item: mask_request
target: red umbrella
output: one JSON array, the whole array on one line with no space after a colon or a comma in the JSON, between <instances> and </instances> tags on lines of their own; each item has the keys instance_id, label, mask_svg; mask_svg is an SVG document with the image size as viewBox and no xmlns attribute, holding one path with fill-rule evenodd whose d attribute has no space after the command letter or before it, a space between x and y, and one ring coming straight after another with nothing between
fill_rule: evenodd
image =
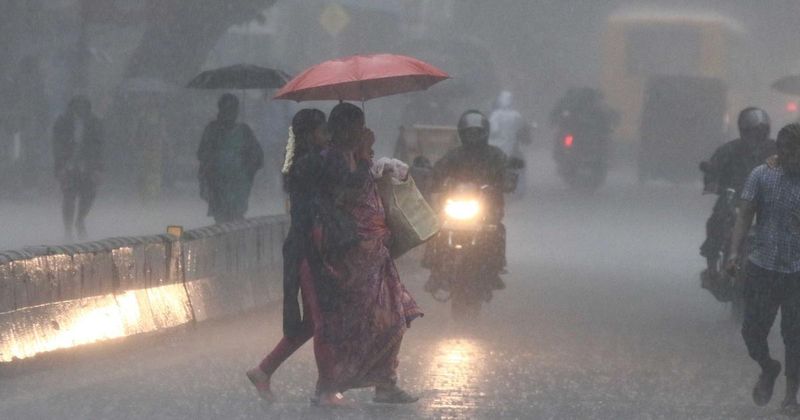
<instances>
[{"instance_id":1,"label":"red umbrella","mask_svg":"<svg viewBox=\"0 0 800 420\"><path fill-rule=\"evenodd\" d=\"M390 54L375 54L377 55L354 56L326 61L307 69L290 81L276 93L275 99L288 99L297 101L316 100L337 100L364 101L375 98L413 91L424 90L436 83L450 77L447 73L427 63L412 57Z\"/></svg>"}]
</instances>

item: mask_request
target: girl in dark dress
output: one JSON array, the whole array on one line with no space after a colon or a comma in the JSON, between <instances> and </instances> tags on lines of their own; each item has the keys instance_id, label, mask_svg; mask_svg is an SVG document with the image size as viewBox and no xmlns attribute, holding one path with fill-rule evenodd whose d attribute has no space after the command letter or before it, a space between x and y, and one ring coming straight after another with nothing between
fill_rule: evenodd
<instances>
[{"instance_id":1,"label":"girl in dark dress","mask_svg":"<svg viewBox=\"0 0 800 420\"><path fill-rule=\"evenodd\" d=\"M290 198L291 225L283 247L284 267L283 337L273 351L256 367L247 371L247 376L255 386L260 396L270 402L275 399L270 387L271 377L280 365L309 339L315 336L315 352L320 376L329 376L330 352L322 340L318 339L323 324L316 286L316 280L321 270L321 259L318 245L314 239L318 219L321 177L323 173L323 153L329 144L324 112L316 109L303 109L293 117L285 165L283 169L285 186ZM297 296L301 290L303 310L301 314ZM335 396L317 395L324 400Z\"/></svg>"}]
</instances>

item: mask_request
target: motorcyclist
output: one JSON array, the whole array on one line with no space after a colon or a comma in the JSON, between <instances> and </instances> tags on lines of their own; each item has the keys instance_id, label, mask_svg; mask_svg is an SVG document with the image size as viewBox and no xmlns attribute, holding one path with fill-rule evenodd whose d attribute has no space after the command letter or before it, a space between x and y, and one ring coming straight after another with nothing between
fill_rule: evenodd
<instances>
[{"instance_id":1,"label":"motorcyclist","mask_svg":"<svg viewBox=\"0 0 800 420\"><path fill-rule=\"evenodd\" d=\"M706 239L700 249L700 254L706 258L708 267L703 276L718 276L718 262L729 228L726 207L726 191L730 189L735 190L737 200L745 181L753 169L764 163L766 159L777 152L775 140L769 138L770 130L770 118L764 110L756 107L748 107L741 111L738 118L738 127L741 137L718 147L709 160L701 163L700 167L704 174L704 194L715 194L719 196L715 204L713 211L706 224Z\"/></svg>"},{"instance_id":2,"label":"motorcyclist","mask_svg":"<svg viewBox=\"0 0 800 420\"><path fill-rule=\"evenodd\" d=\"M559 127L569 127L573 129L590 129L599 139L607 141L619 121L619 115L605 102L602 92L596 89L587 87L569 89L550 113L550 124Z\"/></svg>"},{"instance_id":3,"label":"motorcyclist","mask_svg":"<svg viewBox=\"0 0 800 420\"><path fill-rule=\"evenodd\" d=\"M498 226L495 244L486 244L486 250L492 250L489 261L499 275L505 271L505 228L502 223L504 212L504 194L506 187L507 156L502 150L489 144L490 122L479 110L468 110L461 115L457 128L462 145L450 151L433 166L432 191L442 191L446 181L472 183L489 186L487 196L490 202L488 208L488 221ZM430 268L434 263L431 249L435 247L435 243L433 247L429 247L422 265ZM440 287L432 277L426 288L435 291ZM493 285L495 289L503 289L504 285L498 274Z\"/></svg>"}]
</instances>

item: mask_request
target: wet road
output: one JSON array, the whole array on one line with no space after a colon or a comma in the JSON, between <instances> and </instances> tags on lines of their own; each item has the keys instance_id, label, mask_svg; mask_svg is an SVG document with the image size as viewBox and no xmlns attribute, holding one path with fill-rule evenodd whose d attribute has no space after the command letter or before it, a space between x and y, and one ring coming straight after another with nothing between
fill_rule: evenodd
<instances>
[{"instance_id":1,"label":"wet road","mask_svg":"<svg viewBox=\"0 0 800 420\"><path fill-rule=\"evenodd\" d=\"M418 404L393 408L371 404L369 390L348 393L359 405L351 410L328 411L309 407L308 397L312 391L316 373L309 345L277 371L273 385L279 401L271 407L260 404L244 375L279 338L280 317L277 308L231 320L206 324L193 331L59 357L48 366L3 373L0 382L0 419L86 418L143 419L386 418L688 419L775 418L784 380L779 380L775 401L766 409L753 406L749 392L759 368L749 361L737 330L727 322L727 310L699 289L697 275L703 263L695 252L703 236L702 226L713 199L700 197L697 186L649 185L643 188L621 176L610 186L589 197L576 196L555 184L539 185L527 199L510 204L508 220L510 271L507 290L497 293L477 325L465 329L449 322L447 308L421 293L424 276L410 264L403 264L404 279L427 312L407 333L401 356L401 385L422 397ZM782 358L782 346L775 342L775 355Z\"/></svg>"}]
</instances>

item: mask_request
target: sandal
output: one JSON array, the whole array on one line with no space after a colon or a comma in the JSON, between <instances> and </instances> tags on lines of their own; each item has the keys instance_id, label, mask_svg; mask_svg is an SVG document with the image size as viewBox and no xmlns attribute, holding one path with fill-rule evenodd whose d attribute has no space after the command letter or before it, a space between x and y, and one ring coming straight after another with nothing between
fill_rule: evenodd
<instances>
[{"instance_id":1,"label":"sandal","mask_svg":"<svg viewBox=\"0 0 800 420\"><path fill-rule=\"evenodd\" d=\"M376 392L372 402L386 404L408 404L418 402L419 397L411 395L398 387L385 391L376 391Z\"/></svg>"}]
</instances>

